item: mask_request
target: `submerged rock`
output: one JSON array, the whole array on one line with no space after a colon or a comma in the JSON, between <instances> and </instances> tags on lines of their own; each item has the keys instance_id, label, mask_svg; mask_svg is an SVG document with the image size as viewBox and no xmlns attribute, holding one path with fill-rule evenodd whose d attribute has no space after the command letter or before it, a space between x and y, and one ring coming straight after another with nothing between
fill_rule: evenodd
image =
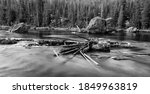
<instances>
[{"instance_id":1,"label":"submerged rock","mask_svg":"<svg viewBox=\"0 0 150 94\"><path fill-rule=\"evenodd\" d=\"M64 44L64 42L59 40L41 40L37 43L39 43L39 45L43 46L41 45L50 46L58 46Z\"/></svg>"},{"instance_id":2,"label":"submerged rock","mask_svg":"<svg viewBox=\"0 0 150 94\"><path fill-rule=\"evenodd\" d=\"M111 58L118 61L125 60L130 60L130 58L125 56L115 56L111 57Z\"/></svg>"},{"instance_id":3,"label":"submerged rock","mask_svg":"<svg viewBox=\"0 0 150 94\"><path fill-rule=\"evenodd\" d=\"M94 45L93 46L92 48L96 50L102 51L105 52L110 52L110 44L106 41L98 41L98 43Z\"/></svg>"},{"instance_id":4,"label":"submerged rock","mask_svg":"<svg viewBox=\"0 0 150 94\"><path fill-rule=\"evenodd\" d=\"M0 39L0 44L6 45L11 44L15 44L19 41L15 40L12 40L8 38L9 39Z\"/></svg>"}]
</instances>

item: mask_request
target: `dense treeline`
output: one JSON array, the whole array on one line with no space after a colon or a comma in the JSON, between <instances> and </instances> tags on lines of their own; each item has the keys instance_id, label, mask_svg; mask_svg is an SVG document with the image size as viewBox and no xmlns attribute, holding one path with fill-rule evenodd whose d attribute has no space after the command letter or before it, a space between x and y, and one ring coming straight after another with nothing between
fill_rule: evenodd
<instances>
[{"instance_id":1,"label":"dense treeline","mask_svg":"<svg viewBox=\"0 0 150 94\"><path fill-rule=\"evenodd\" d=\"M55 26L73 26L78 25L81 27L86 27L88 23L93 17L98 16L105 18L112 17L113 19L111 26L113 27L117 27L124 28L129 22L131 26L134 26L140 29L142 28L146 29L150 28L150 0L0 0L0 24L3 25L13 25L14 23L23 22L33 25L40 26L50 26L48 25Z\"/></svg>"}]
</instances>

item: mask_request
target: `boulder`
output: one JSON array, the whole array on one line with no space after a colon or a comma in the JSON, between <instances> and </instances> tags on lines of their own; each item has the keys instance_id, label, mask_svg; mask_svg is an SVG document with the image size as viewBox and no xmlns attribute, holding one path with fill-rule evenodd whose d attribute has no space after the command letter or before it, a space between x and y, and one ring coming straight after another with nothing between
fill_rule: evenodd
<instances>
[{"instance_id":1,"label":"boulder","mask_svg":"<svg viewBox=\"0 0 150 94\"><path fill-rule=\"evenodd\" d=\"M91 19L91 22L90 20L88 27L87 25L86 30L88 30L89 33L105 33L106 25L106 20L100 17L93 17L95 18Z\"/></svg>"},{"instance_id":2,"label":"boulder","mask_svg":"<svg viewBox=\"0 0 150 94\"><path fill-rule=\"evenodd\" d=\"M10 32L21 33L28 33L28 31L30 28L30 26L29 26L24 23L20 23L15 25L10 29Z\"/></svg>"},{"instance_id":3,"label":"boulder","mask_svg":"<svg viewBox=\"0 0 150 94\"><path fill-rule=\"evenodd\" d=\"M126 29L126 32L130 33L129 32L133 33L138 31L139 30L135 27L130 27Z\"/></svg>"}]
</instances>

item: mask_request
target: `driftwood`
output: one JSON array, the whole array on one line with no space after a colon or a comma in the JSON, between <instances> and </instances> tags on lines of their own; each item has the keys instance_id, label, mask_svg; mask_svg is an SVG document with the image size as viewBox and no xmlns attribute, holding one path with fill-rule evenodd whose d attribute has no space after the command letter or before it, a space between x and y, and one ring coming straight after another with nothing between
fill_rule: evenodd
<instances>
[{"instance_id":1,"label":"driftwood","mask_svg":"<svg viewBox=\"0 0 150 94\"><path fill-rule=\"evenodd\" d=\"M84 55L82 51L80 51L81 56L87 61L90 62L90 60Z\"/></svg>"},{"instance_id":2,"label":"driftwood","mask_svg":"<svg viewBox=\"0 0 150 94\"><path fill-rule=\"evenodd\" d=\"M81 44L79 43L74 46L64 46L62 50L60 52L61 54L65 54L68 53L66 54L72 53L76 54L77 53L78 53L82 50L88 46L88 43ZM75 52L76 53L74 53L74 52Z\"/></svg>"},{"instance_id":3,"label":"driftwood","mask_svg":"<svg viewBox=\"0 0 150 94\"><path fill-rule=\"evenodd\" d=\"M97 65L100 63L98 63L89 56L81 51L80 52L80 53L85 59L86 60L91 63L92 62Z\"/></svg>"},{"instance_id":4,"label":"driftwood","mask_svg":"<svg viewBox=\"0 0 150 94\"><path fill-rule=\"evenodd\" d=\"M16 38L10 39L6 38L8 39L0 39L0 44L15 44L19 42L20 41L32 41L32 42L24 46L24 47L29 49L33 46L44 46L42 45L49 46L62 46L62 49L58 53L53 49L52 49L54 53L54 57L55 56L59 57L59 55L65 55L72 54L74 58L77 54L79 54L84 57L84 59L88 61L89 62L94 63L92 64L97 65L100 63L98 63L85 53L86 52L91 50L92 49L96 49L98 51L110 51L111 48L130 47L128 48L132 47L130 43L126 42L122 42L106 40L98 39L86 39L89 40L81 43L76 41L68 40L67 41L61 40L45 40L41 39L37 40L29 39L18 39ZM97 45L97 48L94 48L94 45Z\"/></svg>"},{"instance_id":5,"label":"driftwood","mask_svg":"<svg viewBox=\"0 0 150 94\"><path fill-rule=\"evenodd\" d=\"M87 50L92 50L92 49L94 50L108 52L111 50L109 49L116 48L134 48L134 47L131 43L123 41L117 41L102 39L96 39L98 38L92 39L88 39L87 41L83 42L75 41L71 39L70 41L70 39L66 40L65 38L65 40L59 39L55 40L57 39L40 39L36 40L32 39L20 38L1 38L0 40L0 44L6 45L11 44L15 44L19 42L20 41L29 41L36 42L36 45L35 43L31 44L27 44L30 46L62 46L62 50L59 52L64 53L66 51L72 53L78 50L79 50L78 53L82 50L84 52L89 51Z\"/></svg>"},{"instance_id":6,"label":"driftwood","mask_svg":"<svg viewBox=\"0 0 150 94\"><path fill-rule=\"evenodd\" d=\"M67 50L69 51L59 52L63 55L64 55L75 52L79 49L77 48L73 48L75 49Z\"/></svg>"}]
</instances>

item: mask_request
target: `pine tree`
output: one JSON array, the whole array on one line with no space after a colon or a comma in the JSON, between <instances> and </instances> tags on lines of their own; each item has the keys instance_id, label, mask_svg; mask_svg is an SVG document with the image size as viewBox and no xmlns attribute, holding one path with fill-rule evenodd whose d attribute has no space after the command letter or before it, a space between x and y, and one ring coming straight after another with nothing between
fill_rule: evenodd
<instances>
[{"instance_id":1,"label":"pine tree","mask_svg":"<svg viewBox=\"0 0 150 94\"><path fill-rule=\"evenodd\" d=\"M127 19L128 20L132 23L134 23L132 25L140 29L141 28L149 28L150 26L150 12L149 14L150 8L149 9L150 4L146 3L150 1L148 0L4 0L0 0L0 23L2 24L9 25L12 23L18 22L19 20L22 22L26 22L26 23L35 25L40 26L44 25L45 26L50 24L54 21L56 26L60 21L60 17L67 18L65 19L69 20L66 24L66 25L70 24L73 25L77 24L81 27L84 26L85 22L88 23L93 17L98 16L105 17L103 18L112 17L113 19L113 26L116 27L117 25L122 28L125 27L125 23ZM143 3L144 1L145 1L144 6Z\"/></svg>"},{"instance_id":2,"label":"pine tree","mask_svg":"<svg viewBox=\"0 0 150 94\"><path fill-rule=\"evenodd\" d=\"M150 1L148 0L146 0L144 4L144 8L142 14L142 25L144 29L148 29L150 26Z\"/></svg>"},{"instance_id":3,"label":"pine tree","mask_svg":"<svg viewBox=\"0 0 150 94\"><path fill-rule=\"evenodd\" d=\"M52 20L52 14L50 10L47 10L46 23L48 25L50 25Z\"/></svg>"},{"instance_id":4,"label":"pine tree","mask_svg":"<svg viewBox=\"0 0 150 94\"><path fill-rule=\"evenodd\" d=\"M141 24L142 26L141 21L141 5L139 0L137 0L135 3L134 14L133 15L133 19L132 19L134 22L134 26L140 29L141 29Z\"/></svg>"},{"instance_id":5,"label":"pine tree","mask_svg":"<svg viewBox=\"0 0 150 94\"><path fill-rule=\"evenodd\" d=\"M20 22L25 22L25 24L28 20L29 16L26 3L26 0L20 0L20 9L19 14L20 12L19 19Z\"/></svg>"},{"instance_id":6,"label":"pine tree","mask_svg":"<svg viewBox=\"0 0 150 94\"><path fill-rule=\"evenodd\" d=\"M119 8L119 3L117 2L115 2L111 5L114 5L112 7L113 11L112 9L112 13L111 17L113 18L112 21L112 26L115 27L117 26L118 19L119 15L119 11L118 6Z\"/></svg>"},{"instance_id":7,"label":"pine tree","mask_svg":"<svg viewBox=\"0 0 150 94\"><path fill-rule=\"evenodd\" d=\"M1 4L1 24L3 25L7 25L7 6L6 8L7 4L6 0L5 0L1 2L2 6Z\"/></svg>"},{"instance_id":8,"label":"pine tree","mask_svg":"<svg viewBox=\"0 0 150 94\"><path fill-rule=\"evenodd\" d=\"M11 9L9 15L10 15L9 18L8 24L11 25L14 23L15 23L15 22L17 18L17 14L15 10Z\"/></svg>"},{"instance_id":9,"label":"pine tree","mask_svg":"<svg viewBox=\"0 0 150 94\"><path fill-rule=\"evenodd\" d=\"M7 24L10 25L11 25L11 0L6 0L7 4Z\"/></svg>"},{"instance_id":10,"label":"pine tree","mask_svg":"<svg viewBox=\"0 0 150 94\"><path fill-rule=\"evenodd\" d=\"M38 26L42 26L43 22L43 18L44 6L44 0L37 0L37 24Z\"/></svg>"},{"instance_id":11,"label":"pine tree","mask_svg":"<svg viewBox=\"0 0 150 94\"><path fill-rule=\"evenodd\" d=\"M3 25L6 25L7 23L7 19L6 14L7 16L7 12L6 8L3 8L2 13L2 15L1 20Z\"/></svg>"},{"instance_id":12,"label":"pine tree","mask_svg":"<svg viewBox=\"0 0 150 94\"><path fill-rule=\"evenodd\" d=\"M125 26L126 16L125 12L126 6L126 0L121 0L121 8L119 13L118 24L119 29L120 28L124 28Z\"/></svg>"}]
</instances>

